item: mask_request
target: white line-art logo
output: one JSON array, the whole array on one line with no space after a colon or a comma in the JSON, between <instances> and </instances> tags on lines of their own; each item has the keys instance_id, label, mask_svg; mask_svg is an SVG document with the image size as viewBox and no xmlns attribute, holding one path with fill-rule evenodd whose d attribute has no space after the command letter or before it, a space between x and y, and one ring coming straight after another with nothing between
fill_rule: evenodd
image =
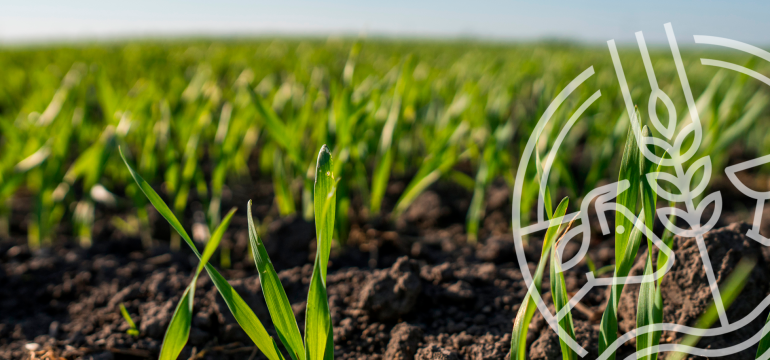
<instances>
[{"instance_id":1,"label":"white line-art logo","mask_svg":"<svg viewBox=\"0 0 770 360\"><path fill-rule=\"evenodd\" d=\"M737 321L729 322L702 234L712 229L721 215L722 197L719 191L704 195L712 174L712 165L710 156L693 159L703 138L703 132L698 112L672 26L668 22L664 27L689 113L689 124L677 127L677 110L669 96L659 87L642 31L635 34L651 90L647 106L651 125L661 134L662 138L647 136L640 131L641 127L614 40L607 43L631 124L636 145L646 159L666 170L648 174L646 180L661 198L680 205L658 208L656 214L665 227L675 235L695 238L704 266L704 270L719 317L718 323L709 330L670 323L662 323L641 327L619 336L598 359L606 360L625 342L637 336L658 331L665 331L707 337L723 335L742 328L758 317L770 304L770 294L750 314ZM550 220L544 218L544 190L547 181L541 182L535 223L527 226L522 225L522 199L526 171L544 129L555 112L570 94L595 73L592 65L569 83L554 99L540 118L523 152L518 168L513 190L512 224L515 248L522 275L539 310L549 325L571 349L581 357L588 352L574 340L559 330L559 322L593 287L617 284L640 284L651 281L649 276L634 276L598 278L591 272L587 273L587 282L558 313L552 314L533 285L533 277L528 268L523 246L524 236L548 229L550 221L567 224L577 219L579 224L569 229L555 248L558 253L554 258L560 262L567 241L582 235L582 242L576 255L560 265L563 272L575 267L586 255L591 237L588 210L589 205L594 204L603 235L611 234L605 213L616 211L622 213L662 252L668 255L668 261L652 275L653 279L661 280L677 260L673 251L645 225L645 221L631 210L612 201L631 186L627 180L601 186L589 192L583 199L578 211ZM736 176L737 172L770 163L770 154L749 161L727 167L724 172L738 190L756 201L753 226L746 235L765 246L770 246L770 240L759 233L765 201L770 200L770 192L757 192L742 184ZM744 350L757 343L770 328L767 324L763 331L739 344L722 349L702 348L680 344L664 344L652 346L643 353L632 354L629 358L663 352L677 352L706 357L727 356ZM568 132L586 109L602 96L601 91L596 91L575 111L562 128L542 164L542 179L547 179L558 149ZM770 62L770 53L754 46L725 38L695 35L694 43L723 47L744 52ZM748 68L727 62L702 58L700 64L736 71L770 85L770 78ZM658 119L656 110L659 100L667 108L668 122ZM672 184L680 192L674 193L667 191L657 183L661 179ZM673 213L685 222L686 226L675 225L667 217ZM666 155L658 156L650 150L650 146L661 148ZM707 221L703 221L707 206L714 210ZM632 230L619 227L614 230L620 233ZM770 356L768 350L760 359L767 360ZM695 207L695 199L699 199L699 204ZM692 164L684 169L685 163ZM696 173L702 174L698 180Z\"/></svg>"}]
</instances>

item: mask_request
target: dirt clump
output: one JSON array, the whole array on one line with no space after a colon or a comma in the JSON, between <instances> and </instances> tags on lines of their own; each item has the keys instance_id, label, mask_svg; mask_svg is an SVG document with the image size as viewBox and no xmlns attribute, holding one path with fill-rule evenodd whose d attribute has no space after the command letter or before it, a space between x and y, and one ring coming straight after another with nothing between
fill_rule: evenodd
<instances>
[{"instance_id":1,"label":"dirt clump","mask_svg":"<svg viewBox=\"0 0 770 360\"><path fill-rule=\"evenodd\" d=\"M413 359L419 345L422 341L423 337L423 331L418 327L404 323L399 323L391 329L390 338L385 355L385 359L402 360L409 360Z\"/></svg>"},{"instance_id":2,"label":"dirt clump","mask_svg":"<svg viewBox=\"0 0 770 360\"><path fill-rule=\"evenodd\" d=\"M430 228L435 226L441 216L449 211L442 205L442 199L435 191L425 191L418 196L409 207L397 220L397 227L403 229L409 226L414 226L420 228Z\"/></svg>"},{"instance_id":3,"label":"dirt clump","mask_svg":"<svg viewBox=\"0 0 770 360\"><path fill-rule=\"evenodd\" d=\"M499 235L493 236L488 239L481 245L479 247L476 252L476 256L481 260L491 262L500 263L509 262L515 260L515 251L513 238L511 234L504 235Z\"/></svg>"},{"instance_id":4,"label":"dirt clump","mask_svg":"<svg viewBox=\"0 0 770 360\"><path fill-rule=\"evenodd\" d=\"M458 355L454 352L436 345L429 345L429 346L419 349L415 357L415 360L459 360Z\"/></svg>"},{"instance_id":5,"label":"dirt clump","mask_svg":"<svg viewBox=\"0 0 770 360\"><path fill-rule=\"evenodd\" d=\"M402 315L409 313L413 308L422 289L422 285L419 277L420 267L416 261L402 257L389 269L376 270L369 278L361 290L359 307L372 316L382 320L393 320Z\"/></svg>"}]
</instances>

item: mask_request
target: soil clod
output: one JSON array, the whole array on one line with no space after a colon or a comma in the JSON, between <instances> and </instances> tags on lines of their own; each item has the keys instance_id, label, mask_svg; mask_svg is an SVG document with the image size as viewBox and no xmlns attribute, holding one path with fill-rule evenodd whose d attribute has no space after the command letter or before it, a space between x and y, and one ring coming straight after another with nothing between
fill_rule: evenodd
<instances>
[{"instance_id":1,"label":"soil clod","mask_svg":"<svg viewBox=\"0 0 770 360\"><path fill-rule=\"evenodd\" d=\"M391 268L374 271L362 289L360 295L360 308L367 312L370 316L382 320L393 320L410 312L414 306L422 289L422 285L419 276L420 271L418 263L405 257L400 257Z\"/></svg>"},{"instance_id":2,"label":"soil clod","mask_svg":"<svg viewBox=\"0 0 770 360\"><path fill-rule=\"evenodd\" d=\"M413 360L419 345L423 339L423 332L419 327L404 323L398 323L391 331L390 338L385 355L385 359L400 360Z\"/></svg>"},{"instance_id":3,"label":"soil clod","mask_svg":"<svg viewBox=\"0 0 770 360\"><path fill-rule=\"evenodd\" d=\"M454 352L436 345L429 345L429 346L419 349L415 358L415 360L459 360L458 355Z\"/></svg>"}]
</instances>

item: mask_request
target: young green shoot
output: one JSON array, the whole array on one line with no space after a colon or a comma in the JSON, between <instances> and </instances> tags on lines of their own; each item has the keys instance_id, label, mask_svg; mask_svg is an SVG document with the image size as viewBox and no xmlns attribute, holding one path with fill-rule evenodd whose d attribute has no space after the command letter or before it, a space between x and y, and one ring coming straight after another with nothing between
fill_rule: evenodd
<instances>
[{"instance_id":1,"label":"young green shoot","mask_svg":"<svg viewBox=\"0 0 770 360\"><path fill-rule=\"evenodd\" d=\"M557 236L561 231L562 223L561 221L566 212L569 200L565 197L557 207L551 219L544 238L542 251L532 283L518 311L513 325L511 346L510 353L510 360L526 360L526 340L530 322L537 308L535 301L532 297L533 292L537 292L540 297L542 280L549 253Z\"/></svg>"},{"instance_id":2,"label":"young green shoot","mask_svg":"<svg viewBox=\"0 0 770 360\"><path fill-rule=\"evenodd\" d=\"M210 263L201 261L199 267L204 267L237 322L260 350L270 360L284 360L275 342L251 309L221 274ZM164 217L200 260L204 259L182 225L168 206L154 190L128 163L124 154L120 148L121 157L139 187L144 193L160 215ZM175 313L174 317L180 316L177 322L181 323L170 335L167 331L166 337L170 337L169 349L165 351L167 356L172 356L177 350L181 351L179 344L183 339L186 343L186 337L179 326L190 325L185 320L185 316L192 311L192 305L189 286ZM224 220L219 226L223 229ZM192 282L193 292L195 282ZM189 327L186 333L189 334Z\"/></svg>"},{"instance_id":3,"label":"young green shoot","mask_svg":"<svg viewBox=\"0 0 770 360\"><path fill-rule=\"evenodd\" d=\"M326 273L334 227L334 219L336 203L336 183L332 170L332 158L329 149L324 144L318 156L314 189L314 208L316 225L317 249L307 302L304 344L293 311L264 245L255 228L251 211L251 201L248 205L248 220L250 244L259 275L265 300L279 338L293 360L320 360L333 358L333 341L331 319L326 290Z\"/></svg>"},{"instance_id":4,"label":"young green shoot","mask_svg":"<svg viewBox=\"0 0 770 360\"><path fill-rule=\"evenodd\" d=\"M626 138L626 144L622 157L619 178L619 193L616 199L619 211L616 211L615 254L616 263L615 268L615 277L623 277L627 276L635 260L642 236L642 232L638 229L644 225L644 212L640 213L636 221L640 224L635 224L620 211L620 205L636 213L642 177L641 171L642 157L636 142L633 128L629 127ZM599 340L599 354L603 354L606 349L617 339L617 309L624 284L613 284L611 288L610 296L601 320ZM628 188L624 190L620 188L624 182L628 182ZM616 354L612 353L608 358L614 360ZM639 119L638 110L635 116Z\"/></svg>"},{"instance_id":5,"label":"young green shoot","mask_svg":"<svg viewBox=\"0 0 770 360\"><path fill-rule=\"evenodd\" d=\"M551 251L550 270L551 295L557 315L562 309L567 308L565 315L558 322L558 329L559 341L563 360L576 360L578 356L563 339L568 337L575 341L575 330L571 314L568 307L569 297L561 264L561 259L557 249L561 239L553 243ZM568 231L574 220L574 218L566 228L564 232Z\"/></svg>"},{"instance_id":6,"label":"young green shoot","mask_svg":"<svg viewBox=\"0 0 770 360\"><path fill-rule=\"evenodd\" d=\"M126 322L129 326L129 328L126 333L131 336L136 337L139 335L139 330L138 330L136 325L125 307L123 303L120 303L119 307L122 316L125 320Z\"/></svg>"}]
</instances>

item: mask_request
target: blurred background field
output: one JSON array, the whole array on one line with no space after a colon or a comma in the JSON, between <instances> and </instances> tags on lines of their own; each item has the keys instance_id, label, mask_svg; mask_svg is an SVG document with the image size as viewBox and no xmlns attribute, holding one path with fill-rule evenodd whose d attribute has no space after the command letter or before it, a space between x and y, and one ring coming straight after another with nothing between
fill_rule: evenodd
<instances>
[{"instance_id":1,"label":"blurred background field","mask_svg":"<svg viewBox=\"0 0 770 360\"><path fill-rule=\"evenodd\" d=\"M521 43L462 41L279 37L257 39L140 41L61 45L5 46L0 55L0 236L25 237L33 250L70 237L87 247L106 231L118 231L141 237L148 247L154 239L179 247L179 238L153 228L151 209L120 159L119 148L203 242L231 205L243 209L248 198L254 199L256 215L263 221L293 215L312 220L312 185L315 154L323 143L333 150L338 179L336 239L344 245L351 231L368 225L389 228L425 190L448 183L459 198L466 199L453 221L462 225L470 243L490 234L482 227L491 187L509 189L516 174L520 154L534 126L556 94L591 65L597 72L561 106L538 147L548 150L562 126L582 102L599 89L603 96L580 118L562 145L549 181L563 195L578 199L606 179L615 178L629 123L607 47L558 41ZM755 80L700 64L701 57L725 60L768 74L770 66L734 52L703 52L709 49L684 47L683 54L688 76L699 106L705 137L698 153L711 155L717 179L730 159L751 158L769 152L767 90ZM668 47L651 47L653 63L661 88L669 94L683 118L687 109ZM649 88L637 47L622 45L620 54L635 101L644 119ZM530 165L527 181L535 181L535 167ZM740 201L727 202L727 209L741 208ZM525 197L531 202L537 194L533 191ZM762 175L755 182L765 187Z\"/></svg>"}]
</instances>

